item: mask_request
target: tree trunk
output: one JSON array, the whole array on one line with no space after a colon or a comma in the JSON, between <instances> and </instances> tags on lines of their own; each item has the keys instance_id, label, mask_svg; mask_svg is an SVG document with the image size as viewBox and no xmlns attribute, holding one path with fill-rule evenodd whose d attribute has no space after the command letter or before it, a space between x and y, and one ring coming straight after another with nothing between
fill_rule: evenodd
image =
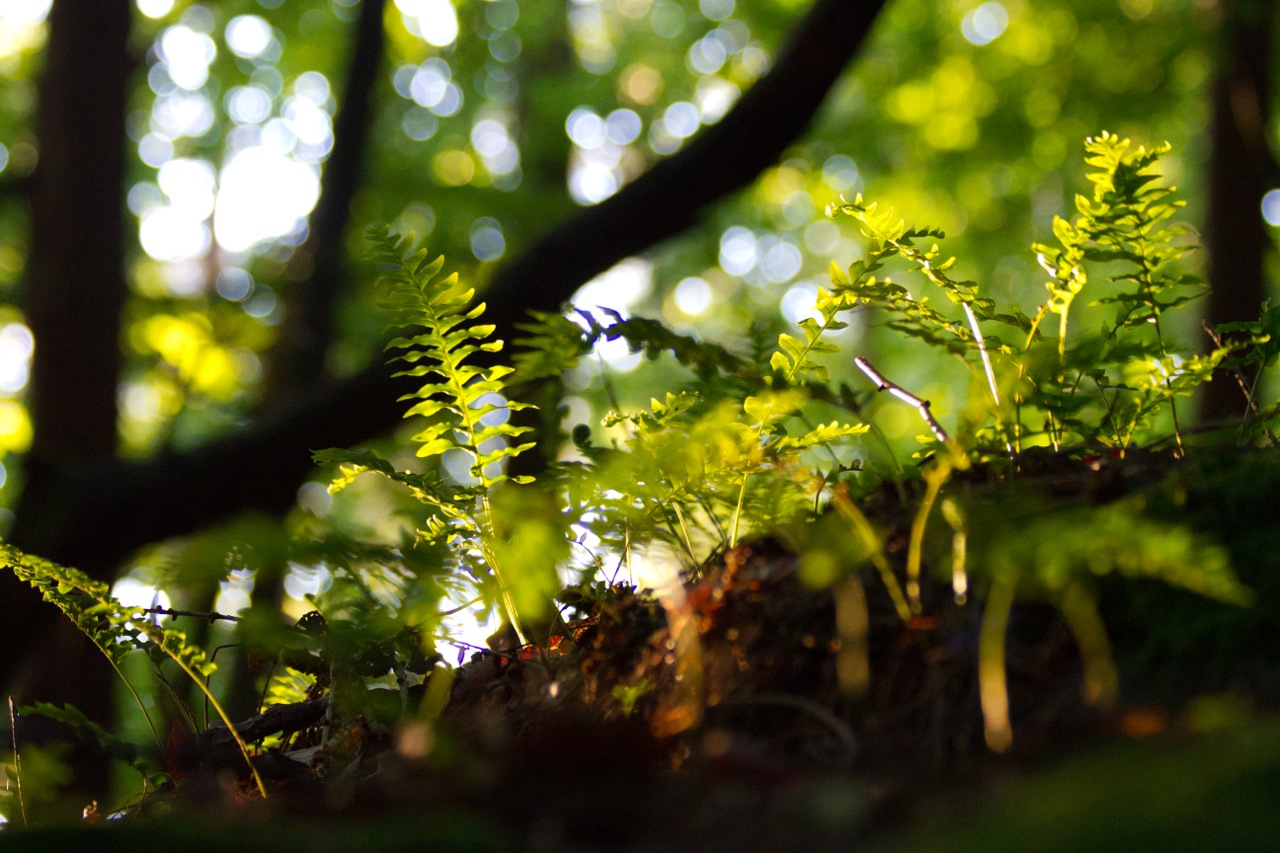
<instances>
[{"instance_id":1,"label":"tree trunk","mask_svg":"<svg viewBox=\"0 0 1280 853\"><path fill-rule=\"evenodd\" d=\"M1271 108L1271 56L1275 14L1270 3L1235 0L1224 5L1218 72L1212 95L1212 149L1208 172L1208 200L1203 241L1208 253L1208 277L1211 289L1206 312L1209 323L1257 320L1266 292L1266 261L1272 250L1272 239L1258 209L1265 192L1280 185L1280 174L1268 142ZM1201 418L1208 421L1227 419L1239 420L1246 410L1246 400L1237 383L1226 376L1219 376L1207 385L1200 407Z\"/></svg>"}]
</instances>

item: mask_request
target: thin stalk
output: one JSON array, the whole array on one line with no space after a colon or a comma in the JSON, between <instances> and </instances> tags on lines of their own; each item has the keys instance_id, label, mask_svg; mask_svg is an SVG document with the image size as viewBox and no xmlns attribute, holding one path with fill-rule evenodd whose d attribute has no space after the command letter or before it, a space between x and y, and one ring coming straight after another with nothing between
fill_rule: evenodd
<instances>
[{"instance_id":1,"label":"thin stalk","mask_svg":"<svg viewBox=\"0 0 1280 853\"><path fill-rule=\"evenodd\" d=\"M911 610L883 550L883 545L870 522L848 495L846 487L842 484L833 495L832 504L836 509L850 524L868 552L868 558L877 570L899 617L905 623L911 619Z\"/></svg>"},{"instance_id":2,"label":"thin stalk","mask_svg":"<svg viewBox=\"0 0 1280 853\"><path fill-rule=\"evenodd\" d=\"M684 516L683 512L678 502L673 502L672 507L678 521L683 544L688 554L692 564L696 565L697 561L696 554L692 545L691 538Z\"/></svg>"},{"instance_id":3,"label":"thin stalk","mask_svg":"<svg viewBox=\"0 0 1280 853\"><path fill-rule=\"evenodd\" d=\"M1016 588L1016 581L997 578L993 581L982 618L979 642L978 659L980 702L984 718L984 734L988 747L998 753L1006 752L1012 745L1013 734L1009 716L1009 705L1005 656L1005 637Z\"/></svg>"},{"instance_id":4,"label":"thin stalk","mask_svg":"<svg viewBox=\"0 0 1280 853\"><path fill-rule=\"evenodd\" d=\"M1180 459L1186 455L1182 440L1176 403L1176 398L1172 387L1171 374L1165 374L1164 381L1169 393L1169 402L1174 430L1174 436L1178 450L1177 455ZM1168 358L1158 318L1157 316L1153 321L1160 350L1162 360Z\"/></svg>"},{"instance_id":5,"label":"thin stalk","mask_svg":"<svg viewBox=\"0 0 1280 853\"><path fill-rule=\"evenodd\" d=\"M988 351L985 345L985 341L977 320L976 315L968 302L961 302L966 313L972 333L979 350L985 373L995 404L998 406L1000 401L997 385Z\"/></svg>"},{"instance_id":6,"label":"thin stalk","mask_svg":"<svg viewBox=\"0 0 1280 853\"><path fill-rule=\"evenodd\" d=\"M251 758L248 747L228 714L197 672L190 667L181 657L164 647L164 630L156 626L148 624L143 626L143 630L156 646L172 659L179 667L200 689L219 717L228 728L240 751L250 771L261 796L265 799L268 795L263 781Z\"/></svg>"},{"instance_id":7,"label":"thin stalk","mask_svg":"<svg viewBox=\"0 0 1280 853\"><path fill-rule=\"evenodd\" d=\"M729 542L729 548L735 547L737 543L740 521L744 505L747 482L750 475L749 473L743 473L739 493L732 520Z\"/></svg>"},{"instance_id":8,"label":"thin stalk","mask_svg":"<svg viewBox=\"0 0 1280 853\"><path fill-rule=\"evenodd\" d=\"M1247 403L1248 411L1240 426L1240 433L1248 426L1250 412L1254 418L1261 418L1261 413L1255 398L1256 385L1261 375L1261 371L1256 371L1252 383L1247 382L1244 372L1237 366L1233 371L1234 377ZM1217 330L1205 319L1201 325L1219 350L1223 348L1222 339ZM1280 442L1272 430L1264 425L1263 431L1273 447L1280 446Z\"/></svg>"},{"instance_id":9,"label":"thin stalk","mask_svg":"<svg viewBox=\"0 0 1280 853\"><path fill-rule=\"evenodd\" d=\"M1079 583L1073 583L1066 588L1059 602L1059 606L1080 650L1083 670L1083 697L1086 702L1106 708L1114 704L1118 693L1118 677L1105 627L1094 600Z\"/></svg>"},{"instance_id":10,"label":"thin stalk","mask_svg":"<svg viewBox=\"0 0 1280 853\"><path fill-rule=\"evenodd\" d=\"M8 703L11 729L12 745L14 760L14 767L16 794L23 829L29 827L22 782L20 753L18 749L16 725L16 712L13 696L8 696Z\"/></svg>"},{"instance_id":11,"label":"thin stalk","mask_svg":"<svg viewBox=\"0 0 1280 853\"><path fill-rule=\"evenodd\" d=\"M919 615L922 611L920 581L923 541L929 516L942 487L949 477L951 466L947 460L941 459L934 467L924 473L926 489L913 520L910 534L907 561L907 586L906 590L911 612Z\"/></svg>"}]
</instances>

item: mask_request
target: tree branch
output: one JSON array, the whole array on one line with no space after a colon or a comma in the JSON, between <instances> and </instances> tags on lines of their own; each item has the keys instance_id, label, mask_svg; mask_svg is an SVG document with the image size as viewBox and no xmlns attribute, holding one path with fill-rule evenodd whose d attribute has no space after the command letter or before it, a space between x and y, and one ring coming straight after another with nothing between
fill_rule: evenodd
<instances>
[{"instance_id":1,"label":"tree branch","mask_svg":"<svg viewBox=\"0 0 1280 853\"><path fill-rule=\"evenodd\" d=\"M486 319L508 329L530 309L554 311L580 286L618 262L689 229L710 205L751 182L760 172L774 163L808 126L831 87L860 46L883 5L883 1L815 0L807 16L797 25L771 71L758 81L720 122L704 129L682 150L659 163L615 195L597 205L583 209L537 240L520 258L499 270L484 295L491 307Z\"/></svg>"},{"instance_id":2,"label":"tree branch","mask_svg":"<svg viewBox=\"0 0 1280 853\"><path fill-rule=\"evenodd\" d=\"M363 0L351 47L348 76L335 122L333 150L323 170L320 201L310 217L308 238L290 261L287 275L297 281L284 290L285 315L277 345L272 354L272 371L267 381L267 396L309 386L316 378L324 374L325 360L333 338L336 305L349 280L344 271L347 233L351 203L359 187L368 148L372 94L382 63L385 34L383 18L386 0Z\"/></svg>"},{"instance_id":3,"label":"tree branch","mask_svg":"<svg viewBox=\"0 0 1280 853\"><path fill-rule=\"evenodd\" d=\"M113 460L74 467L32 460L15 527L15 545L104 577L133 549L162 538L189 533L244 508L281 513L294 503L297 486L311 468L309 450L333 446L350 446L385 432L399 422L403 407L395 401L402 386L381 362L344 381L313 388L307 395L287 402L254 425L185 453L138 461ZM833 83L865 37L884 1L816 0L808 15L797 27L775 65L719 124L705 129L686 148L662 162L604 203L585 209L534 243L527 253L497 275L485 296L491 307L485 319L498 325L498 335L509 339L528 308L557 310L579 286L620 260L687 229L709 205L750 182L805 130Z\"/></svg>"}]
</instances>

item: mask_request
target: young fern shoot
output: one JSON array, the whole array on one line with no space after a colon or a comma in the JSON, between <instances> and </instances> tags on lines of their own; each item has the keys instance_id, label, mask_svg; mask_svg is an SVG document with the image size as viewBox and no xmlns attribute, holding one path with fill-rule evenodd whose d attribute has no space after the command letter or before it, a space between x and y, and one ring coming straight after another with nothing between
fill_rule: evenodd
<instances>
[{"instance_id":1,"label":"young fern shoot","mask_svg":"<svg viewBox=\"0 0 1280 853\"><path fill-rule=\"evenodd\" d=\"M328 450L315 455L320 464L340 464L346 471L334 484L339 489L356 473L371 471L408 485L418 499L435 511L419 534L429 539L442 539L479 555L493 576L503 611L523 644L527 640L515 603L511 585L498 556L500 549L492 502L493 489L506 481L528 484L533 478L506 475L498 464L535 446L515 441L532 428L512 425L494 414L533 407L504 398L505 378L515 371L506 365L481 366L469 362L476 353L496 353L504 347L501 340L489 340L495 326L476 323L486 309L484 303L472 304L474 290L460 283L456 274L440 277L444 257L431 258L425 249L413 249L413 234L401 235L382 224L366 230L373 258L389 291L389 305L395 313L395 325L403 329L420 328L420 333L394 338L386 348L402 351L392 359L411 365L394 375L424 378L424 384L400 400L415 401L404 415L426 418L427 424L413 437L419 458L434 459L456 449L468 456L474 485L455 487L426 477L399 472L371 451Z\"/></svg>"}]
</instances>

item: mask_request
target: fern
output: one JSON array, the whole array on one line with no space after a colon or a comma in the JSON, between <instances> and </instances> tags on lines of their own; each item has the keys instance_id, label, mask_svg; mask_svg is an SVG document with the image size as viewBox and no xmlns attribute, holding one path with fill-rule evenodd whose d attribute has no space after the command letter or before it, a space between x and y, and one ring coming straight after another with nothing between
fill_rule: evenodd
<instances>
[{"instance_id":1,"label":"fern","mask_svg":"<svg viewBox=\"0 0 1280 853\"><path fill-rule=\"evenodd\" d=\"M529 484L533 478L507 475L500 464L533 447L533 442L519 443L518 438L532 429L511 424L504 415L533 406L504 398L507 380L516 370L501 364L483 366L473 363L475 355L500 352L503 342L490 339L495 327L475 322L484 314L485 303L473 304L474 290L460 284L456 274L440 277L444 259L413 248L413 235L398 235L385 225L367 229L371 258L377 263L396 325L402 329L421 328L420 333L394 338L386 348L401 351L393 360L411 365L394 375L425 379L424 384L400 400L414 402L404 416L424 418L427 422L413 437L419 457L430 460L454 450L465 453L475 485L454 487L430 476L401 472L373 451L326 450L314 455L318 464L339 465L343 470L330 489L340 490L356 473L373 472L408 486L416 498L433 510L419 534L430 540L443 539L478 555L494 579L505 615L524 643L524 635L511 584L503 569L492 503L493 489L508 481Z\"/></svg>"},{"instance_id":2,"label":"fern","mask_svg":"<svg viewBox=\"0 0 1280 853\"><path fill-rule=\"evenodd\" d=\"M0 566L11 570L19 580L34 588L48 602L58 607L100 650L123 681L143 713L157 743L161 741L137 692L124 676L120 668L125 656L137 650L152 651L172 659L206 696L235 739L262 796L266 797L265 787L249 755L248 748L223 708L207 687L206 680L216 669L202 649L187 642L184 634L178 630L161 628L141 609L125 607L111 596L109 587L77 570L26 554L11 546L0 543Z\"/></svg>"}]
</instances>

